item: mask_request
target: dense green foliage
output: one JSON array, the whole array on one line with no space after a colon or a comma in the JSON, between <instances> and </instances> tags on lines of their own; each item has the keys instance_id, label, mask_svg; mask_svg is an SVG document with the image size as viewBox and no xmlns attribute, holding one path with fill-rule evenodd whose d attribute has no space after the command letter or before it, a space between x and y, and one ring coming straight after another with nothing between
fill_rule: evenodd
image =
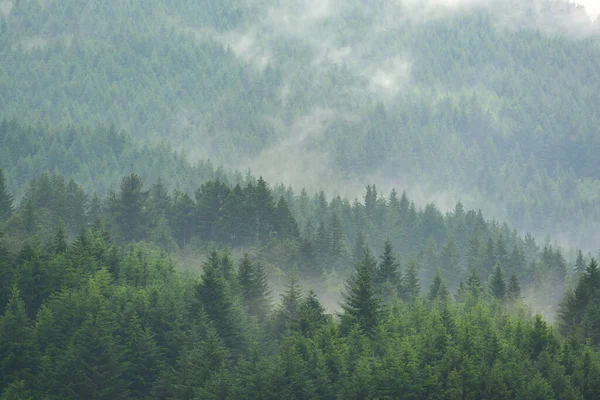
<instances>
[{"instance_id":1,"label":"dense green foliage","mask_svg":"<svg viewBox=\"0 0 600 400\"><path fill-rule=\"evenodd\" d=\"M3 225L10 234L0 240L1 304L3 311L0 321L0 392L3 399L54 398L137 399L258 398L262 399L409 398L477 398L594 399L600 388L600 369L597 300L600 289L597 261L591 260L572 294L567 295L560 315L565 339L538 315L533 318L520 298L519 284L514 273L508 281L497 259L486 290L477 271L485 272L485 258L472 262L472 270L453 296L439 267L424 264L426 258L420 257L418 262L425 271L437 268L426 297L421 297L413 260L405 274L390 240L385 243L379 260L372 255L365 242L360 259L353 269L349 256L332 264L348 275L338 311L327 312L314 291L305 291L293 277L279 299L273 299L261 257L275 257L278 246L311 246L309 237L298 236L297 228L282 236L277 228L296 219L288 212L277 212L269 186L261 179L243 189L230 189L219 182L208 182L199 190L192 214L207 217L219 210L203 197L209 193L253 193L255 199L266 200L268 212L257 212L257 221L269 221L267 227L254 226L242 245L250 251L236 261L228 250L209 252L199 273L182 272L151 233L154 211L148 204L157 204L158 188L146 190L137 174L125 177L119 193L107 196L105 207L91 227L86 229L89 208L78 223L84 227L70 240L61 221L53 223L57 210L41 208L29 194L22 201L30 205L39 224L36 237L17 224L26 212L24 205ZM203 225L203 220L194 220L193 236L202 243L218 243L239 249L241 245L225 225ZM65 181L55 176L48 181L55 194ZM48 176L43 176L33 183L29 192L40 190ZM540 253L538 262L542 264L545 251L556 257L561 253L548 249ZM504 244L501 236L493 242L496 252ZM481 221L480 230L492 230L491 224ZM269 243L265 245L261 232L269 232ZM308 274L299 263L295 273ZM303 284L314 286L306 275ZM441 223L453 220L439 215ZM70 210L71 195L64 205ZM170 195L164 204L174 204ZM346 219L336 219L344 228ZM317 213L319 201L311 207ZM427 214L416 213L420 221ZM258 211L262 206L249 204Z\"/></svg>"},{"instance_id":2,"label":"dense green foliage","mask_svg":"<svg viewBox=\"0 0 600 400\"><path fill-rule=\"evenodd\" d=\"M600 267L590 251L597 251L600 214L600 163L595 161L600 147L600 20L591 23L580 7L563 0L396 0L255 0L135 0L112 2L93 0L0 0L0 400L29 399L596 399L600 390ZM559 246L551 237L585 250ZM535 239L551 231L544 243Z\"/></svg>"},{"instance_id":3,"label":"dense green foliage","mask_svg":"<svg viewBox=\"0 0 600 400\"><path fill-rule=\"evenodd\" d=\"M389 201L378 196L374 186L368 186L364 204L335 198L329 203L322 194L294 196L292 189L270 188L262 178L231 188L219 181L209 181L196 191L195 199L175 190L172 197L159 181L148 190L136 174L124 177L119 191L92 202L73 180L66 186L62 177L44 175L33 181L15 212L1 226L8 234L0 240L0 306L4 310L0 320L0 391L2 398L107 398L187 399L222 398L481 398L592 399L600 389L599 326L597 307L600 275L596 261L577 257L588 265L582 274L567 265L560 250L546 247L539 252L534 240L508 232L458 204L454 213L444 216L431 205L419 212L404 194L399 200L393 191ZM573 294L569 290L561 306L560 333L536 314L535 319L522 301L520 284L539 290L552 277L564 279L579 278ZM208 252L202 265L191 263L185 272L165 250L182 254L215 246L234 248ZM330 296L338 290L340 295L336 309L328 311L318 298ZM444 264L445 252L458 257L451 270ZM348 237L355 234L358 250L350 255ZM279 299L272 296L272 289L287 281ZM438 253L434 235L446 238L446 243ZM370 253L369 246L383 247L379 259ZM318 216L321 234L309 228ZM239 219L251 217L241 235ZM406 229L402 211L415 221ZM387 231L400 240L380 240ZM410 260L404 268L397 251ZM276 191L283 191L281 199L275 207ZM342 289L336 283L341 277L347 283ZM173 233L187 230L188 239ZM188 205L189 210L178 210L178 204ZM241 205L248 208L243 212L234 212ZM421 295L422 283L429 291ZM446 283L459 280L455 287Z\"/></svg>"}]
</instances>

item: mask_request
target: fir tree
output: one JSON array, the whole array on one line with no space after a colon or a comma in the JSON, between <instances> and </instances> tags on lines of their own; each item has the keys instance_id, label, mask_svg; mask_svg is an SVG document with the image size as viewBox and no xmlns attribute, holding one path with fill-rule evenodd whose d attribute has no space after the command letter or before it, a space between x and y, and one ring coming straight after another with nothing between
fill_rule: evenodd
<instances>
[{"instance_id":1,"label":"fir tree","mask_svg":"<svg viewBox=\"0 0 600 400\"><path fill-rule=\"evenodd\" d=\"M389 286L393 291L394 296L399 294L403 283L403 279L400 271L399 270L400 266L393 253L391 241L387 240L384 246L384 252L380 257L380 261L376 270L374 278L374 283L382 299L381 294L382 296L384 291L383 289L385 285Z\"/></svg>"},{"instance_id":2,"label":"fir tree","mask_svg":"<svg viewBox=\"0 0 600 400\"><path fill-rule=\"evenodd\" d=\"M490 292L492 296L500 300L504 299L506 295L506 283L502 266L500 264L496 264L493 274L490 281Z\"/></svg>"},{"instance_id":3,"label":"fir tree","mask_svg":"<svg viewBox=\"0 0 600 400\"><path fill-rule=\"evenodd\" d=\"M0 221L6 220L12 215L13 211L13 200L12 196L8 191L6 182L4 172L2 168L0 168Z\"/></svg>"},{"instance_id":4,"label":"fir tree","mask_svg":"<svg viewBox=\"0 0 600 400\"><path fill-rule=\"evenodd\" d=\"M294 330L298 329L299 317L299 309L302 298L302 294L300 286L298 284L296 279L292 277L289 282L285 292L281 295L282 300L276 312L276 329L280 334L289 329Z\"/></svg>"},{"instance_id":5,"label":"fir tree","mask_svg":"<svg viewBox=\"0 0 600 400\"><path fill-rule=\"evenodd\" d=\"M506 297L510 300L514 301L520 299L521 297L521 291L519 283L517 278L515 274L512 274L509 279L509 281L507 291L507 295Z\"/></svg>"},{"instance_id":6,"label":"fir tree","mask_svg":"<svg viewBox=\"0 0 600 400\"><path fill-rule=\"evenodd\" d=\"M196 296L203 308L206 315L213 323L218 333L230 349L240 349L242 345L242 337L234 304L223 276L218 255L214 256L215 251L212 257L205 263L201 282L197 285Z\"/></svg>"},{"instance_id":7,"label":"fir tree","mask_svg":"<svg viewBox=\"0 0 600 400\"><path fill-rule=\"evenodd\" d=\"M363 255L361 262L357 264L355 273L350 277L346 283L344 297L344 302L342 306L345 314L352 323L356 324L365 332L371 332L378 323L381 312L381 303L376 294L374 283L374 277L376 265L376 260L371 256L370 252L367 248Z\"/></svg>"},{"instance_id":8,"label":"fir tree","mask_svg":"<svg viewBox=\"0 0 600 400\"><path fill-rule=\"evenodd\" d=\"M314 333L327 322L327 317L324 308L319 301L315 292L310 290L306 297L301 300L298 311L298 326L300 331L306 336L310 336Z\"/></svg>"},{"instance_id":9,"label":"fir tree","mask_svg":"<svg viewBox=\"0 0 600 400\"><path fill-rule=\"evenodd\" d=\"M238 276L238 281L247 310L249 314L255 316L261 321L265 319L270 309L270 302L268 285L266 275L262 266L260 263L253 263L250 259L246 252L240 264Z\"/></svg>"},{"instance_id":10,"label":"fir tree","mask_svg":"<svg viewBox=\"0 0 600 400\"><path fill-rule=\"evenodd\" d=\"M585 272L586 268L585 260L583 254L581 250L578 250L577 256L574 269L576 273L581 275Z\"/></svg>"},{"instance_id":11,"label":"fir tree","mask_svg":"<svg viewBox=\"0 0 600 400\"><path fill-rule=\"evenodd\" d=\"M402 286L402 295L404 300L407 301L411 300L419 296L420 292L420 286L418 276L418 269L416 261L410 260L406 273L406 277Z\"/></svg>"},{"instance_id":12,"label":"fir tree","mask_svg":"<svg viewBox=\"0 0 600 400\"><path fill-rule=\"evenodd\" d=\"M433 300L437 299L444 300L447 298L449 293L446 285L439 270L437 270L429 289L429 300Z\"/></svg>"}]
</instances>

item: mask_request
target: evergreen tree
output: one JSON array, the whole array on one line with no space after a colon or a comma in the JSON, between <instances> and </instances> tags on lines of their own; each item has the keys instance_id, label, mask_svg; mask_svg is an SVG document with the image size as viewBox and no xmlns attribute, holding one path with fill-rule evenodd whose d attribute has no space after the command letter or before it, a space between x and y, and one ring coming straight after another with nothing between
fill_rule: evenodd
<instances>
[{"instance_id":1,"label":"evergreen tree","mask_svg":"<svg viewBox=\"0 0 600 400\"><path fill-rule=\"evenodd\" d=\"M0 389L6 387L12 382L16 380L22 380L30 383L33 376L36 363L33 336L33 332L26 311L25 305L16 286L13 286L7 306L4 315L0 317Z\"/></svg>"},{"instance_id":2,"label":"evergreen tree","mask_svg":"<svg viewBox=\"0 0 600 400\"><path fill-rule=\"evenodd\" d=\"M460 258L460 254L452 233L450 233L440 253L440 264L445 280L449 283L451 287L454 287L458 281L458 279L462 274L459 268Z\"/></svg>"},{"instance_id":3,"label":"evergreen tree","mask_svg":"<svg viewBox=\"0 0 600 400\"><path fill-rule=\"evenodd\" d=\"M406 277L402 286L403 300L407 301L411 300L419 296L420 292L420 286L418 276L418 270L416 261L410 260L407 270Z\"/></svg>"},{"instance_id":4,"label":"evergreen tree","mask_svg":"<svg viewBox=\"0 0 600 400\"><path fill-rule=\"evenodd\" d=\"M325 310L319 301L315 292L310 290L306 297L301 300L298 310L298 329L306 336L310 336L313 334L327 322L327 318Z\"/></svg>"},{"instance_id":5,"label":"evergreen tree","mask_svg":"<svg viewBox=\"0 0 600 400\"><path fill-rule=\"evenodd\" d=\"M281 334L288 330L297 330L299 321L299 309L302 299L301 289L295 278L291 278L288 284L285 292L281 295L282 301L276 311L276 330Z\"/></svg>"},{"instance_id":6,"label":"evergreen tree","mask_svg":"<svg viewBox=\"0 0 600 400\"><path fill-rule=\"evenodd\" d=\"M196 297L201 304L206 315L213 323L219 335L230 349L235 349L239 350L243 346L241 330L238 322L237 313L231 296L228 289L227 284L223 277L219 258L215 251L208 261L204 263L201 281L196 288Z\"/></svg>"},{"instance_id":7,"label":"evergreen tree","mask_svg":"<svg viewBox=\"0 0 600 400\"><path fill-rule=\"evenodd\" d=\"M377 263L374 257L371 256L370 252L367 248L360 263L356 265L356 270L346 282L345 291L343 296L344 300L342 307L346 316L352 323L356 324L365 332L370 333L377 326L381 313L381 302L376 293L374 283L374 276Z\"/></svg>"},{"instance_id":8,"label":"evergreen tree","mask_svg":"<svg viewBox=\"0 0 600 400\"><path fill-rule=\"evenodd\" d=\"M581 250L578 250L577 256L574 269L576 273L580 275L584 273L586 269L585 259Z\"/></svg>"},{"instance_id":9,"label":"evergreen tree","mask_svg":"<svg viewBox=\"0 0 600 400\"><path fill-rule=\"evenodd\" d=\"M254 263L250 260L249 256L246 252L239 266L238 281L246 307L249 314L257 317L261 321L265 320L270 308L270 302L268 285L266 275L262 266L260 263Z\"/></svg>"},{"instance_id":10,"label":"evergreen tree","mask_svg":"<svg viewBox=\"0 0 600 400\"><path fill-rule=\"evenodd\" d=\"M339 268L341 262L345 257L345 242L344 233L338 215L334 212L332 215L330 232L331 236L330 241L330 256L332 261L335 266Z\"/></svg>"},{"instance_id":11,"label":"evergreen tree","mask_svg":"<svg viewBox=\"0 0 600 400\"><path fill-rule=\"evenodd\" d=\"M394 256L391 241L387 240L384 246L384 252L380 257L380 261L375 272L374 283L381 299L399 295L403 284L403 278L399 269L400 267L399 263L396 261L396 257ZM385 287L389 286L393 293L386 293Z\"/></svg>"},{"instance_id":12,"label":"evergreen tree","mask_svg":"<svg viewBox=\"0 0 600 400\"><path fill-rule=\"evenodd\" d=\"M437 270L429 289L429 300L433 300L437 299L444 300L448 297L449 293L446 285L439 270Z\"/></svg>"},{"instance_id":13,"label":"evergreen tree","mask_svg":"<svg viewBox=\"0 0 600 400\"><path fill-rule=\"evenodd\" d=\"M147 200L150 192L143 190L143 181L137 174L132 174L122 179L119 196L112 196L111 203L111 211L116 225L118 226L120 235L126 242L143 240L146 235L149 221L147 211Z\"/></svg>"},{"instance_id":14,"label":"evergreen tree","mask_svg":"<svg viewBox=\"0 0 600 400\"><path fill-rule=\"evenodd\" d=\"M517 278L515 274L512 274L510 277L507 290L506 297L510 300L517 300L521 298L521 291L519 283Z\"/></svg>"},{"instance_id":15,"label":"evergreen tree","mask_svg":"<svg viewBox=\"0 0 600 400\"><path fill-rule=\"evenodd\" d=\"M8 191L6 182L4 172L2 168L0 168L0 221L6 220L12 215L13 211L13 200L12 196Z\"/></svg>"},{"instance_id":16,"label":"evergreen tree","mask_svg":"<svg viewBox=\"0 0 600 400\"><path fill-rule=\"evenodd\" d=\"M364 234L361 232L359 232L356 238L352 254L353 263L356 265L360 262L363 256L366 249L366 242Z\"/></svg>"},{"instance_id":17,"label":"evergreen tree","mask_svg":"<svg viewBox=\"0 0 600 400\"><path fill-rule=\"evenodd\" d=\"M506 282L504 276L504 272L501 264L496 264L493 274L490 281L490 293L496 298L500 300L504 299L506 295Z\"/></svg>"}]
</instances>

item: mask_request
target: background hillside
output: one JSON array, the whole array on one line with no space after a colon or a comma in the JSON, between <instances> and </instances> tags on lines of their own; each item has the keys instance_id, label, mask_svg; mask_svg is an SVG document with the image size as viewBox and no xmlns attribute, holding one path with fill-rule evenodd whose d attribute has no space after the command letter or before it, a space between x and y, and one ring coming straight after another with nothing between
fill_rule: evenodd
<instances>
[{"instance_id":1,"label":"background hillside","mask_svg":"<svg viewBox=\"0 0 600 400\"><path fill-rule=\"evenodd\" d=\"M127 2L22 0L0 2L0 115L27 124L41 122L80 130L95 126L113 127L130 135L133 146L170 144L174 149L185 149L189 161L208 159L234 170L251 168L269 179L314 189L325 187L353 197L369 182L384 188L405 188L420 203L434 201L443 209L451 209L458 199L516 227L542 235L550 231L556 239L595 250L599 238L595 227L600 220L600 163L596 161L600 143L600 63L599 26L584 9L562 1L518 0L510 1L336 1L208 1L160 0ZM13 191L45 169L43 161L25 179L17 164L48 149L9 148L3 135L1 162ZM67 167L47 165L47 170L73 174ZM64 151L76 151L66 142ZM109 182L119 183L116 172Z\"/></svg>"}]
</instances>

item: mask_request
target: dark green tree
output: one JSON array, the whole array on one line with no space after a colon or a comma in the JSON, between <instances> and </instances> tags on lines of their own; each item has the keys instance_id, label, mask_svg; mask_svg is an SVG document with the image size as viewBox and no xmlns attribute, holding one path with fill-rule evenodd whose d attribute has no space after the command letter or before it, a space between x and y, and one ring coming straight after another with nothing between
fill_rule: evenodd
<instances>
[{"instance_id":1,"label":"dark green tree","mask_svg":"<svg viewBox=\"0 0 600 400\"><path fill-rule=\"evenodd\" d=\"M521 297L521 291L519 283L517 278L515 274L512 274L509 279L508 288L507 287L506 297L510 300L514 301L520 299Z\"/></svg>"},{"instance_id":2,"label":"dark green tree","mask_svg":"<svg viewBox=\"0 0 600 400\"><path fill-rule=\"evenodd\" d=\"M4 172L2 168L0 168L0 221L6 220L12 215L13 211L13 200L12 196L8 191L5 177Z\"/></svg>"},{"instance_id":3,"label":"dark green tree","mask_svg":"<svg viewBox=\"0 0 600 400\"><path fill-rule=\"evenodd\" d=\"M417 264L415 260L411 259L408 264L406 275L404 282L402 286L402 297L404 301L408 301L413 299L419 296L420 292L420 287L418 275L418 269Z\"/></svg>"},{"instance_id":4,"label":"dark green tree","mask_svg":"<svg viewBox=\"0 0 600 400\"><path fill-rule=\"evenodd\" d=\"M257 317L261 321L265 320L270 310L270 293L265 272L261 264L252 262L248 254L245 253L239 267L238 278L239 285L246 308L249 314Z\"/></svg>"},{"instance_id":5,"label":"dark green tree","mask_svg":"<svg viewBox=\"0 0 600 400\"><path fill-rule=\"evenodd\" d=\"M378 265L375 271L374 284L381 299L393 297L400 295L401 293L403 282L403 278L400 269L400 265L397 261L393 251L392 245L390 240L386 240L384 247L384 251L380 258Z\"/></svg>"},{"instance_id":6,"label":"dark green tree","mask_svg":"<svg viewBox=\"0 0 600 400\"><path fill-rule=\"evenodd\" d=\"M377 264L376 259L372 256L367 248L364 253L361 262L356 265L356 270L347 281L345 287L345 291L343 295L344 300L342 308L346 317L354 324L358 325L363 332L368 333L372 332L377 325L381 316L382 309L381 302L376 293L374 282L374 278Z\"/></svg>"},{"instance_id":7,"label":"dark green tree","mask_svg":"<svg viewBox=\"0 0 600 400\"><path fill-rule=\"evenodd\" d=\"M432 282L429 289L429 300L433 300L437 299L444 300L448 297L449 293L440 271L436 269L436 273Z\"/></svg>"},{"instance_id":8,"label":"dark green tree","mask_svg":"<svg viewBox=\"0 0 600 400\"><path fill-rule=\"evenodd\" d=\"M504 272L502 267L499 263L494 266L493 274L490 280L489 287L491 295L497 299L502 300L506 297L506 282L504 276Z\"/></svg>"},{"instance_id":9,"label":"dark green tree","mask_svg":"<svg viewBox=\"0 0 600 400\"><path fill-rule=\"evenodd\" d=\"M238 314L225 280L223 276L218 254L215 250L210 258L204 263L201 281L196 287L196 298L200 303L206 315L213 323L219 335L230 349L240 350L243 346L243 336L240 328Z\"/></svg>"}]
</instances>

